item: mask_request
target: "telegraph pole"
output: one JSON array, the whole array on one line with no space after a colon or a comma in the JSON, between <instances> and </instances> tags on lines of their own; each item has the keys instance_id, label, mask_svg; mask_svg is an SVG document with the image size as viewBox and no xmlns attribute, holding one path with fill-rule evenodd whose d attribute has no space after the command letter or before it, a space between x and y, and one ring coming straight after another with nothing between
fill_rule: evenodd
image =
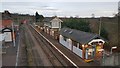
<instances>
[{"instance_id":1,"label":"telegraph pole","mask_svg":"<svg viewBox=\"0 0 120 68\"><path fill-rule=\"evenodd\" d=\"M101 18L100 16L100 20L99 29L99 37L101 33Z\"/></svg>"}]
</instances>

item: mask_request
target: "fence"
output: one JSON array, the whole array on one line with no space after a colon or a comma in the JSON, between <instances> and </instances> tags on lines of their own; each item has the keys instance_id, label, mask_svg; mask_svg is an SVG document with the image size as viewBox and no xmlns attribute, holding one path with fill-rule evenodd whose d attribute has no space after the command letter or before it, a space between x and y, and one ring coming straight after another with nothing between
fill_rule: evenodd
<instances>
[{"instance_id":1,"label":"fence","mask_svg":"<svg viewBox=\"0 0 120 68\"><path fill-rule=\"evenodd\" d=\"M108 56L106 55L103 56L101 63L102 66L120 66L120 53L115 53L113 54Z\"/></svg>"}]
</instances>

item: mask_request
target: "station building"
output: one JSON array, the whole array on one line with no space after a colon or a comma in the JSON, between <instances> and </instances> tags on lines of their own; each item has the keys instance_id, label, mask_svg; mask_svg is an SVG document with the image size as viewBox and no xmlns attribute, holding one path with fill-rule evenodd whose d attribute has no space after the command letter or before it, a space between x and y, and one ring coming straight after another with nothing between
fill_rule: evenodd
<instances>
[{"instance_id":1,"label":"station building","mask_svg":"<svg viewBox=\"0 0 120 68\"><path fill-rule=\"evenodd\" d=\"M97 34L90 33L77 30L68 28L63 28L60 30L59 41L60 43L67 48L75 53L75 54L79 56L86 61L89 60L101 60L102 56L103 52L102 54L101 48L102 50L105 42L106 42L104 38L101 37Z\"/></svg>"},{"instance_id":2,"label":"station building","mask_svg":"<svg viewBox=\"0 0 120 68\"><path fill-rule=\"evenodd\" d=\"M45 18L44 23L44 28L43 28L45 32L53 37L54 39L58 39L59 37L59 32L61 28L61 24L63 21L56 16L55 17L49 18Z\"/></svg>"}]
</instances>

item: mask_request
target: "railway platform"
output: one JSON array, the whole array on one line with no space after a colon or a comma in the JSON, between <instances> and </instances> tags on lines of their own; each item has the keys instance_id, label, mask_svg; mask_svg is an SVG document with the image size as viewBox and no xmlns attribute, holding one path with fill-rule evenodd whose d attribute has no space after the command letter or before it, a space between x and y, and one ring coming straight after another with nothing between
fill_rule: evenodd
<instances>
[{"instance_id":1,"label":"railway platform","mask_svg":"<svg viewBox=\"0 0 120 68\"><path fill-rule=\"evenodd\" d=\"M53 39L53 37L42 31L40 33L44 36L52 43L60 50L68 57L76 64L79 66L99 66L101 65L97 62L98 63L94 62L86 63L83 59L78 56L68 49L66 47L62 46L63 45L59 43L58 40Z\"/></svg>"}]
</instances>

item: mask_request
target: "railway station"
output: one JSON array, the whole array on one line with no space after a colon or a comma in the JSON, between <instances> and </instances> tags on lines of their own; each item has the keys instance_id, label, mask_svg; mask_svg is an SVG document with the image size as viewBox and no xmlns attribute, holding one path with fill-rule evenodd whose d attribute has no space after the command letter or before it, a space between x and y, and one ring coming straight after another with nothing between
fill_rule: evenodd
<instances>
[{"instance_id":1,"label":"railway station","mask_svg":"<svg viewBox=\"0 0 120 68\"><path fill-rule=\"evenodd\" d=\"M119 30L118 23L120 15L119 8L120 8L119 3L115 2L98 2L65 2L34 2L30 0L29 1L31 2L1 2L1 5L3 5L3 9L1 9L0 16L0 67L6 68L7 67L13 67L17 68L26 67L44 68L45 67L56 68L60 67L65 68L87 68L89 67L96 68L108 66L113 67L119 67L120 65L120 51L119 42L120 44L119 37Z\"/></svg>"}]
</instances>

